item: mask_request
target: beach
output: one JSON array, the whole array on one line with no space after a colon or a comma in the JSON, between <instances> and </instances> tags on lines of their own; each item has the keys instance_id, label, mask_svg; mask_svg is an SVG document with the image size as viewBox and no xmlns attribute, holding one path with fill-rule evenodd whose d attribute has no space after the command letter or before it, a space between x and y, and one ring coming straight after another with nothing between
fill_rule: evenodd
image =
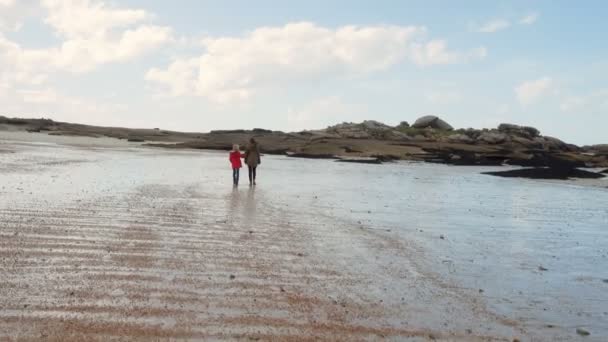
<instances>
[{"instance_id":1,"label":"beach","mask_svg":"<svg viewBox=\"0 0 608 342\"><path fill-rule=\"evenodd\" d=\"M258 171L258 185L250 188L243 171L239 188L233 188L227 152L159 149L114 139L57 137L34 139L29 133L0 134L0 340L47 340L168 339L319 340L572 341L603 341L608 335L608 181L580 185L575 181L553 182L500 178L479 174L502 167L451 166L412 162L366 165L265 155Z\"/></svg>"}]
</instances>

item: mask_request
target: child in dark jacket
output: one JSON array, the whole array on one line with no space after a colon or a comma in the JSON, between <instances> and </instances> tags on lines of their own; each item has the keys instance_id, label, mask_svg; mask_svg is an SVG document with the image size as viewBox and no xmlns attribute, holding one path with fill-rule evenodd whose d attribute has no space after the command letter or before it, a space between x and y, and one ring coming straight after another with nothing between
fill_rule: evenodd
<instances>
[{"instance_id":1,"label":"child in dark jacket","mask_svg":"<svg viewBox=\"0 0 608 342\"><path fill-rule=\"evenodd\" d=\"M241 158L245 156L241 154L240 150L239 145L235 144L232 150L229 155L229 159L233 170L233 183L236 187L237 186L239 182L239 177L240 169L242 166Z\"/></svg>"}]
</instances>

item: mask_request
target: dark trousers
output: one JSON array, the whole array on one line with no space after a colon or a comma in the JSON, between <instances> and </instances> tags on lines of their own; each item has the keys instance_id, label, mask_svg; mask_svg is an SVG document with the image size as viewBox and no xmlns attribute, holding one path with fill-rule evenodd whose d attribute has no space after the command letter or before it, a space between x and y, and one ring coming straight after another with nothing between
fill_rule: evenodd
<instances>
[{"instance_id":1,"label":"dark trousers","mask_svg":"<svg viewBox=\"0 0 608 342\"><path fill-rule=\"evenodd\" d=\"M240 169L238 168L234 168L233 171L233 181L235 185L238 185L239 181Z\"/></svg>"},{"instance_id":2,"label":"dark trousers","mask_svg":"<svg viewBox=\"0 0 608 342\"><path fill-rule=\"evenodd\" d=\"M256 178L256 167L254 167L248 166L249 174L249 179L250 183L255 182Z\"/></svg>"}]
</instances>

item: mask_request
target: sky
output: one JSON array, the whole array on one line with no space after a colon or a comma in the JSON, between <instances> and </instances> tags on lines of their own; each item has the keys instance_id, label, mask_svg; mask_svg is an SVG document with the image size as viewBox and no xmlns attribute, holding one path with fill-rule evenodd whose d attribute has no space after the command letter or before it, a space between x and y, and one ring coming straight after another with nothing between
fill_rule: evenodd
<instances>
[{"instance_id":1,"label":"sky","mask_svg":"<svg viewBox=\"0 0 608 342\"><path fill-rule=\"evenodd\" d=\"M337 123L375 120L394 125L426 115L438 115L456 128L492 128L503 122L535 126L544 134L577 144L608 143L608 46L605 35L608 30L608 3L604 1L501 1L311 0L305 1L165 0L0 0L0 115L15 117L43 117L55 120L100 125L192 131L207 131L217 129L262 128L289 131L323 128Z\"/></svg>"}]
</instances>

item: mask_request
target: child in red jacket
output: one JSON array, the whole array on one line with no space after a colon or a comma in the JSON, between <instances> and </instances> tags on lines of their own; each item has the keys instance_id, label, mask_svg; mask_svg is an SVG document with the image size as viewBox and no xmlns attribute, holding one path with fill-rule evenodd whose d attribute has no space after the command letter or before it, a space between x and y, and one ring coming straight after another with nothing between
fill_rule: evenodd
<instances>
[{"instance_id":1,"label":"child in red jacket","mask_svg":"<svg viewBox=\"0 0 608 342\"><path fill-rule=\"evenodd\" d=\"M245 156L241 154L240 150L239 145L235 144L232 150L229 155L229 159L233 170L233 184L238 187L240 169L242 166L241 158Z\"/></svg>"}]
</instances>

